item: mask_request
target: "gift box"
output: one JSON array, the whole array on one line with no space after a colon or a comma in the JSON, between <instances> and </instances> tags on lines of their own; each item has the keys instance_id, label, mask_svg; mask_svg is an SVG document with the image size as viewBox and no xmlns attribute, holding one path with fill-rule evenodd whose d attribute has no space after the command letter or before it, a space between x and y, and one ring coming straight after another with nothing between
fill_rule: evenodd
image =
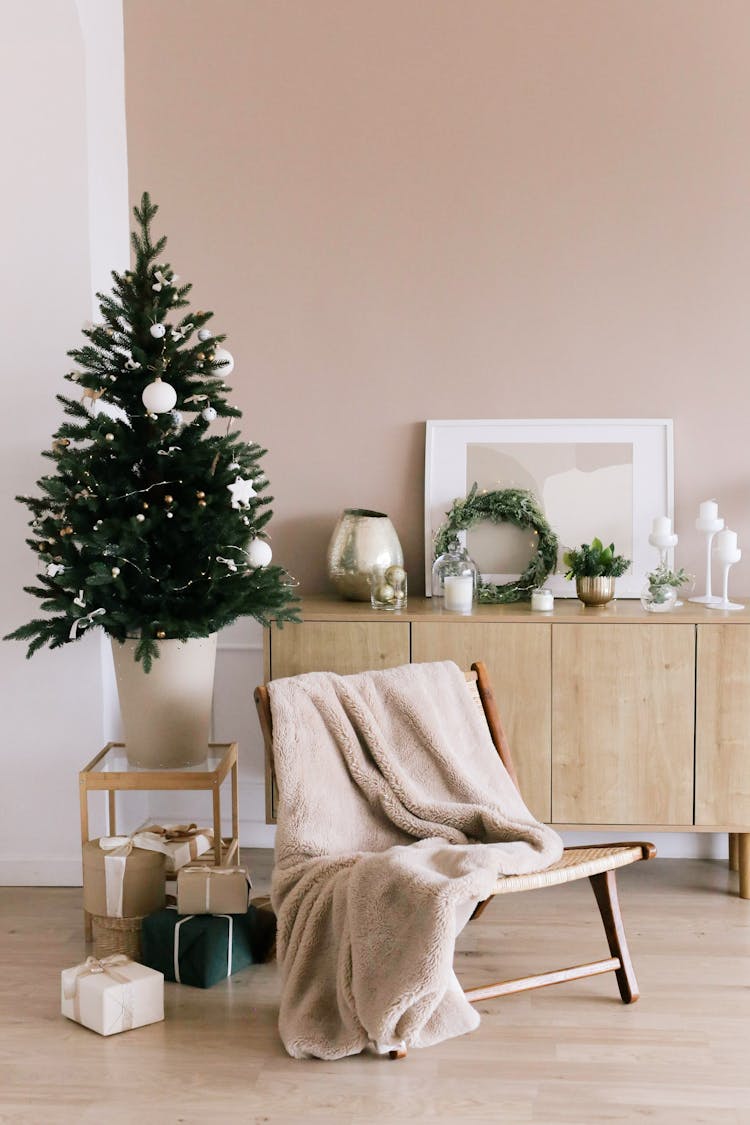
<instances>
[{"instance_id":1,"label":"gift box","mask_svg":"<svg viewBox=\"0 0 750 1125\"><path fill-rule=\"evenodd\" d=\"M83 964L61 971L61 1013L66 1017L105 1036L164 1020L164 977L162 973L131 960L122 954L100 960L90 957Z\"/></svg>"},{"instance_id":2,"label":"gift box","mask_svg":"<svg viewBox=\"0 0 750 1125\"><path fill-rule=\"evenodd\" d=\"M172 826L150 825L139 830L133 838L137 843L138 847L163 853L166 859L165 869L168 876L173 875L182 867L209 851L214 845L214 835L212 829L189 824Z\"/></svg>"},{"instance_id":3,"label":"gift box","mask_svg":"<svg viewBox=\"0 0 750 1125\"><path fill-rule=\"evenodd\" d=\"M135 846L135 837L108 837L83 843L83 908L92 915L119 918L134 918L149 914L163 907L165 902L165 857L163 853L145 849Z\"/></svg>"},{"instance_id":4,"label":"gift box","mask_svg":"<svg viewBox=\"0 0 750 1125\"><path fill-rule=\"evenodd\" d=\"M268 926L252 906L246 913L183 915L172 909L161 910L144 919L142 931L142 959L145 964L162 972L167 980L208 988L250 964L262 962L269 943Z\"/></svg>"},{"instance_id":5,"label":"gift box","mask_svg":"<svg viewBox=\"0 0 750 1125\"><path fill-rule=\"evenodd\" d=\"M246 868L239 866L229 867L185 866L179 870L177 878L177 909L180 914L243 914L248 910L251 885Z\"/></svg>"}]
</instances>

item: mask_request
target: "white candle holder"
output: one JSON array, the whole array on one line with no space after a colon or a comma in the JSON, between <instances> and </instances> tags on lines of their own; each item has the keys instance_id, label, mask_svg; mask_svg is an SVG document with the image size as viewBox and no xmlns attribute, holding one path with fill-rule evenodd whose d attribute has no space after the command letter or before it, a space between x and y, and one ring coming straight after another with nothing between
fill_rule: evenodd
<instances>
[{"instance_id":1,"label":"white candle holder","mask_svg":"<svg viewBox=\"0 0 750 1125\"><path fill-rule=\"evenodd\" d=\"M745 608L743 604L730 602L728 598L728 578L731 567L741 560L742 552L739 548L732 551L713 552L722 565L723 569L722 582L723 596L708 604L707 608L719 610L738 611Z\"/></svg>"},{"instance_id":2,"label":"white candle holder","mask_svg":"<svg viewBox=\"0 0 750 1125\"><path fill-rule=\"evenodd\" d=\"M712 594L711 568L712 562L712 545L714 536L724 528L724 519L720 518L714 519L705 519L697 518L695 525L697 530L706 536L706 591L705 595L690 598L689 601L710 606L721 601L719 597Z\"/></svg>"},{"instance_id":3,"label":"white candle holder","mask_svg":"<svg viewBox=\"0 0 750 1125\"><path fill-rule=\"evenodd\" d=\"M678 536L675 534L657 533L653 532L648 537L649 544L655 548L659 553L659 567L667 567L668 563L667 556L669 552L674 550L678 543ZM674 603L674 608L678 608L684 604L679 598Z\"/></svg>"}]
</instances>

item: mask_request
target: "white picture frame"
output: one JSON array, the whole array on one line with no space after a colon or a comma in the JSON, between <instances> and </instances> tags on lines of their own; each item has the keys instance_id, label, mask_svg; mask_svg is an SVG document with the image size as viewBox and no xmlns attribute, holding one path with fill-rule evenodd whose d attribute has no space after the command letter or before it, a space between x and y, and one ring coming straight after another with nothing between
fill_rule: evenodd
<instances>
[{"instance_id":1,"label":"white picture frame","mask_svg":"<svg viewBox=\"0 0 750 1125\"><path fill-rule=\"evenodd\" d=\"M430 597L434 536L455 499L467 495L475 470L486 475L477 481L481 490L526 487L534 492L553 529L560 538L560 561L563 551L599 536L608 541L613 527L616 550L633 560L629 571L616 581L618 598L639 598L648 572L658 564L658 552L647 543L654 517L673 516L673 424L671 419L527 419L523 420L427 420L426 425L425 468L425 565L426 594ZM558 597L575 597L575 583L564 579L561 562L545 584ZM519 574L483 570L478 557L483 580L499 584L515 580ZM557 528L555 512L564 526ZM467 544L465 531L459 537Z\"/></svg>"}]
</instances>

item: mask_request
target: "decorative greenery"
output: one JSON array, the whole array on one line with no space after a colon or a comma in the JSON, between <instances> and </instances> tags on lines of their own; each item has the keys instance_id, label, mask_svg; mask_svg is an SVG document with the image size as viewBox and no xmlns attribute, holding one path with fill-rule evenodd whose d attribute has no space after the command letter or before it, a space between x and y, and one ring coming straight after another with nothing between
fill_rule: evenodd
<instances>
[{"instance_id":1,"label":"decorative greenery","mask_svg":"<svg viewBox=\"0 0 750 1125\"><path fill-rule=\"evenodd\" d=\"M526 569L515 582L499 585L480 582L478 586L478 600L485 604L508 603L530 599L532 590L542 585L557 563L558 539L550 527L533 494L527 490L511 489L478 493L478 487L475 482L465 499L455 499L445 521L435 536L435 557L445 553L457 537L457 532L470 528L481 522L511 523L523 530L534 530L538 536L537 550Z\"/></svg>"},{"instance_id":2,"label":"decorative greenery","mask_svg":"<svg viewBox=\"0 0 750 1125\"><path fill-rule=\"evenodd\" d=\"M135 214L133 269L113 274L112 295L99 294L101 322L84 329L85 344L69 352L78 367L64 377L77 389L77 398L58 395L66 416L45 456L53 463L55 472L38 480L39 495L17 497L32 512L32 536L27 541L40 563L37 585L26 587L47 614L17 629L9 637L29 641L28 656L47 643L53 649L77 639L93 625L121 641L133 635L139 638L136 656L148 671L161 639L203 637L247 614L262 623L297 619L296 599L286 570L271 564L264 531L271 516L268 483L258 463L266 451L228 428L241 411L227 402L223 373L234 365L229 352L217 346L225 338L205 328L211 312L184 313L191 285L181 284L164 257L165 237L152 241L150 226L157 209L145 192ZM141 397L148 385L158 396L149 410ZM221 435L208 429L217 416L228 421Z\"/></svg>"},{"instance_id":3,"label":"decorative greenery","mask_svg":"<svg viewBox=\"0 0 750 1125\"><path fill-rule=\"evenodd\" d=\"M676 589L690 582L690 577L682 568L676 572L671 571L665 563L660 563L656 570L647 575L649 594L653 603L662 604L668 600L670 588Z\"/></svg>"},{"instance_id":4,"label":"decorative greenery","mask_svg":"<svg viewBox=\"0 0 750 1125\"><path fill-rule=\"evenodd\" d=\"M571 549L564 554L563 560L568 569L565 574L566 579L585 577L619 577L624 574L632 562L621 555L616 555L614 544L604 547L601 540L596 536L590 545L585 543L577 549Z\"/></svg>"}]
</instances>

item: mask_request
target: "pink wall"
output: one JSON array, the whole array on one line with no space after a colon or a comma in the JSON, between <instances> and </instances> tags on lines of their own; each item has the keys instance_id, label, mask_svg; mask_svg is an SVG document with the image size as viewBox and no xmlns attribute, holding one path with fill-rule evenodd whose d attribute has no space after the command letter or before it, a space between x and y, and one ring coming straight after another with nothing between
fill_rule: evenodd
<instances>
[{"instance_id":1,"label":"pink wall","mask_svg":"<svg viewBox=\"0 0 750 1125\"><path fill-rule=\"evenodd\" d=\"M745 0L608 0L531 3L526 0L180 0L127 0L125 7L130 182L133 199L146 187L160 203L174 266L194 284L195 304L213 309L236 358L235 397L244 412L244 434L270 448L266 463L276 499L273 538L276 557L302 579L306 593L325 588L325 547L340 509L350 505L380 508L391 514L403 543L415 593L421 584L424 419L456 417L674 417L678 563L701 572L703 553L692 524L699 500L714 496L745 546L746 559L735 573L734 591L750 590L750 513L747 509L750 380L750 7Z\"/></svg>"}]
</instances>

